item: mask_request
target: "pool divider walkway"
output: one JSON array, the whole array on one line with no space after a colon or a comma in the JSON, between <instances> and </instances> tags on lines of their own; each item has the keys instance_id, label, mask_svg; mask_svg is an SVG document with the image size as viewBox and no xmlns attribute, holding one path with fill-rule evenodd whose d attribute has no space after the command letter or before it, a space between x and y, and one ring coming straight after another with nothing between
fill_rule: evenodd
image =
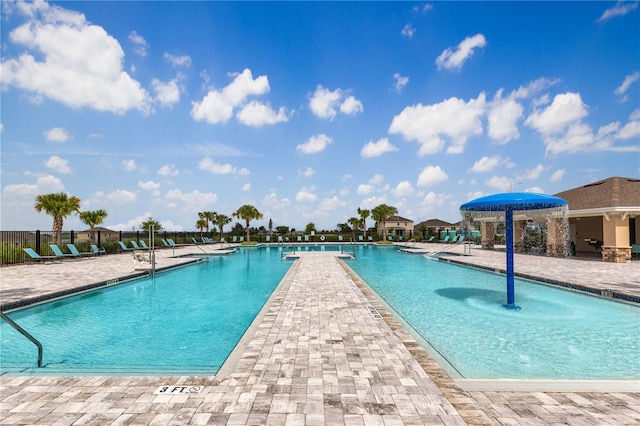
<instances>
[{"instance_id":1,"label":"pool divider walkway","mask_svg":"<svg viewBox=\"0 0 640 426\"><path fill-rule=\"evenodd\" d=\"M640 393L512 392L463 391L420 346L367 287L329 252L307 252L300 255L248 336L246 345L225 373L215 377L46 377L0 376L0 424L217 424L330 425L445 424L640 424ZM201 393L185 395L154 395L154 391L161 385L204 385ZM43 266L30 267L45 270Z\"/></svg>"}]
</instances>

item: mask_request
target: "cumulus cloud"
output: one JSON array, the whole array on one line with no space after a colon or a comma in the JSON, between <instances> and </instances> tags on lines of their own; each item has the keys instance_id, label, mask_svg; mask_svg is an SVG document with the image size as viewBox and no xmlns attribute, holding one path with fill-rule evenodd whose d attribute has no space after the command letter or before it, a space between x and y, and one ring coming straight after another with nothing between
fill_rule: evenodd
<instances>
[{"instance_id":1,"label":"cumulus cloud","mask_svg":"<svg viewBox=\"0 0 640 426\"><path fill-rule=\"evenodd\" d=\"M216 202L218 198L217 194L209 192L202 192L198 190L194 190L190 192L184 192L179 189L172 189L166 193L164 198L169 202L180 206L183 210L195 212L204 210Z\"/></svg>"},{"instance_id":2,"label":"cumulus cloud","mask_svg":"<svg viewBox=\"0 0 640 426\"><path fill-rule=\"evenodd\" d=\"M307 202L313 202L317 200L318 196L312 192L315 191L315 188L316 187L312 186L308 188L307 187L303 187L296 195L296 201Z\"/></svg>"},{"instance_id":3,"label":"cumulus cloud","mask_svg":"<svg viewBox=\"0 0 640 426\"><path fill-rule=\"evenodd\" d=\"M364 158L368 158L377 157L389 152L398 151L398 148L390 143L387 138L382 138L376 142L370 141L364 145L361 151L361 156Z\"/></svg>"},{"instance_id":4,"label":"cumulus cloud","mask_svg":"<svg viewBox=\"0 0 640 426\"><path fill-rule=\"evenodd\" d=\"M125 159L127 160L123 160L121 164L122 164L123 169L127 171L132 171L136 169L137 167L135 160L131 159Z\"/></svg>"},{"instance_id":5,"label":"cumulus cloud","mask_svg":"<svg viewBox=\"0 0 640 426\"><path fill-rule=\"evenodd\" d=\"M123 70L124 53L119 43L101 27L88 22L83 14L56 6L50 6L43 1L17 8L27 17L27 22L11 31L8 38L11 42L24 48L25 52L16 58L9 58L1 63L0 73L3 85L17 87L39 97L43 96L55 100L73 108L87 107L97 110L123 114L129 110L136 109L146 114L151 112L151 98L139 83Z\"/></svg>"},{"instance_id":6,"label":"cumulus cloud","mask_svg":"<svg viewBox=\"0 0 640 426\"><path fill-rule=\"evenodd\" d=\"M69 140L70 136L67 131L63 128L58 127L54 127L44 132L45 138L47 141L60 142L65 142Z\"/></svg>"},{"instance_id":7,"label":"cumulus cloud","mask_svg":"<svg viewBox=\"0 0 640 426\"><path fill-rule=\"evenodd\" d=\"M190 67L191 65L191 60L190 56L186 55L176 56L177 55L172 55L166 52L165 52L163 56L165 60L175 67Z\"/></svg>"},{"instance_id":8,"label":"cumulus cloud","mask_svg":"<svg viewBox=\"0 0 640 426\"><path fill-rule=\"evenodd\" d=\"M214 160L208 157L204 157L198 164L198 169L210 172L216 174L231 174L248 175L249 171L245 168L240 169L228 163L223 163L225 164L215 162Z\"/></svg>"},{"instance_id":9,"label":"cumulus cloud","mask_svg":"<svg viewBox=\"0 0 640 426\"><path fill-rule=\"evenodd\" d=\"M246 192L251 190L251 183L245 183L242 187L242 191Z\"/></svg>"},{"instance_id":10,"label":"cumulus cloud","mask_svg":"<svg viewBox=\"0 0 640 426\"><path fill-rule=\"evenodd\" d=\"M253 100L242 108L236 115L239 122L249 126L260 127L264 125L271 125L283 122L287 122L289 118L286 108L282 107L276 112L272 109L270 105Z\"/></svg>"},{"instance_id":11,"label":"cumulus cloud","mask_svg":"<svg viewBox=\"0 0 640 426\"><path fill-rule=\"evenodd\" d=\"M199 121L203 120L211 124L226 123L233 115L234 108L242 106L248 97L262 95L269 92L270 88L267 76L263 75L254 79L250 69L245 69L241 74L233 74L234 80L228 85L221 90L211 89L201 102L192 102L191 116L194 120Z\"/></svg>"},{"instance_id":12,"label":"cumulus cloud","mask_svg":"<svg viewBox=\"0 0 640 426\"><path fill-rule=\"evenodd\" d=\"M412 38L414 35L416 31L412 24L410 23L408 23L402 28L401 33L402 36L408 38Z\"/></svg>"},{"instance_id":13,"label":"cumulus cloud","mask_svg":"<svg viewBox=\"0 0 640 426\"><path fill-rule=\"evenodd\" d=\"M491 104L491 109L488 115L488 131L489 137L501 143L506 143L519 137L518 122L523 114L524 107L513 99L502 99L498 96Z\"/></svg>"},{"instance_id":14,"label":"cumulus cloud","mask_svg":"<svg viewBox=\"0 0 640 426\"><path fill-rule=\"evenodd\" d=\"M311 136L305 143L297 145L296 149L306 154L314 154L323 151L328 145L332 143L332 138L324 134L316 134L318 135Z\"/></svg>"},{"instance_id":15,"label":"cumulus cloud","mask_svg":"<svg viewBox=\"0 0 640 426\"><path fill-rule=\"evenodd\" d=\"M439 70L443 68L448 69L459 70L467 59L473 55L475 49L483 47L487 44L485 37L481 34L477 34L473 36L465 38L462 42L459 43L456 49L448 48L441 53L436 60L436 64Z\"/></svg>"},{"instance_id":16,"label":"cumulus cloud","mask_svg":"<svg viewBox=\"0 0 640 426\"><path fill-rule=\"evenodd\" d=\"M147 51L148 45L146 41L143 36L139 35L136 31L132 31L128 37L129 41L134 45L133 51L137 54L143 57L147 55Z\"/></svg>"},{"instance_id":17,"label":"cumulus cloud","mask_svg":"<svg viewBox=\"0 0 640 426\"><path fill-rule=\"evenodd\" d=\"M151 82L151 86L155 93L155 99L160 105L165 107L169 107L176 103L180 101L180 88L176 80L174 79L168 82L162 82L159 80L154 78Z\"/></svg>"},{"instance_id":18,"label":"cumulus cloud","mask_svg":"<svg viewBox=\"0 0 640 426\"><path fill-rule=\"evenodd\" d=\"M375 190L375 186L370 184L359 184L357 190L357 194L360 195L366 195L371 193Z\"/></svg>"},{"instance_id":19,"label":"cumulus cloud","mask_svg":"<svg viewBox=\"0 0 640 426\"><path fill-rule=\"evenodd\" d=\"M323 199L320 203L318 207L318 210L324 212L328 212L333 211L340 207L343 203L341 201L338 197L338 196L335 195L331 197Z\"/></svg>"},{"instance_id":20,"label":"cumulus cloud","mask_svg":"<svg viewBox=\"0 0 640 426\"><path fill-rule=\"evenodd\" d=\"M537 179L547 168L541 164L540 164L535 167L534 168L525 170L523 173L517 175L516 178L518 180L528 180Z\"/></svg>"},{"instance_id":21,"label":"cumulus cloud","mask_svg":"<svg viewBox=\"0 0 640 426\"><path fill-rule=\"evenodd\" d=\"M401 92L404 87L409 83L409 77L407 76L403 76L399 73L395 73L393 77L396 80L395 89L397 92Z\"/></svg>"},{"instance_id":22,"label":"cumulus cloud","mask_svg":"<svg viewBox=\"0 0 640 426\"><path fill-rule=\"evenodd\" d=\"M158 175L165 176L177 176L179 173L179 169L173 164L164 164L158 171Z\"/></svg>"},{"instance_id":23,"label":"cumulus cloud","mask_svg":"<svg viewBox=\"0 0 640 426\"><path fill-rule=\"evenodd\" d=\"M160 184L156 182L152 181L148 181L144 182L142 181L138 181L138 187L145 190L156 190L160 188Z\"/></svg>"},{"instance_id":24,"label":"cumulus cloud","mask_svg":"<svg viewBox=\"0 0 640 426\"><path fill-rule=\"evenodd\" d=\"M416 105L405 107L403 111L394 117L388 130L389 134L401 134L405 140L414 140L420 143L419 155L432 154L439 152L444 148L445 143L441 136L450 137L451 143L446 153L455 154L462 153L468 138L475 135L480 135L483 130L481 119L485 111L486 103L486 94L482 93L475 99L471 99L467 102L461 99L453 97L439 103L425 106L420 103Z\"/></svg>"},{"instance_id":25,"label":"cumulus cloud","mask_svg":"<svg viewBox=\"0 0 640 426\"><path fill-rule=\"evenodd\" d=\"M128 204L136 202L138 199L137 194L127 190L117 189L107 194L104 194L104 199L113 204Z\"/></svg>"},{"instance_id":26,"label":"cumulus cloud","mask_svg":"<svg viewBox=\"0 0 640 426\"><path fill-rule=\"evenodd\" d=\"M524 123L544 134L550 134L559 132L563 130L569 125L581 119L587 115L587 110L586 106L583 102L579 93L565 93L556 95L551 105L541 110L535 110L526 120Z\"/></svg>"},{"instance_id":27,"label":"cumulus cloud","mask_svg":"<svg viewBox=\"0 0 640 426\"><path fill-rule=\"evenodd\" d=\"M53 154L45 163L46 167L59 173L67 174L71 173L71 169L69 165L67 160L61 158Z\"/></svg>"},{"instance_id":28,"label":"cumulus cloud","mask_svg":"<svg viewBox=\"0 0 640 426\"><path fill-rule=\"evenodd\" d=\"M426 166L420 174L417 181L417 186L434 186L448 179L448 175L442 170L440 166L430 166Z\"/></svg>"},{"instance_id":29,"label":"cumulus cloud","mask_svg":"<svg viewBox=\"0 0 640 426\"><path fill-rule=\"evenodd\" d=\"M362 102L358 100L352 95L346 96L346 92L339 88L333 91L329 90L318 84L314 93L309 96L309 106L312 113L317 117L323 119L333 120L337 114L338 108L343 114L353 115L363 111L363 107Z\"/></svg>"},{"instance_id":30,"label":"cumulus cloud","mask_svg":"<svg viewBox=\"0 0 640 426\"><path fill-rule=\"evenodd\" d=\"M606 9L600 17L595 22L604 22L612 18L619 16L623 16L638 8L638 1L631 2L627 1L619 0L616 5L610 8Z\"/></svg>"},{"instance_id":31,"label":"cumulus cloud","mask_svg":"<svg viewBox=\"0 0 640 426\"><path fill-rule=\"evenodd\" d=\"M397 197L402 197L410 195L414 192L414 188L413 187L409 181L406 180L401 182L392 190L392 193Z\"/></svg>"},{"instance_id":32,"label":"cumulus cloud","mask_svg":"<svg viewBox=\"0 0 640 426\"><path fill-rule=\"evenodd\" d=\"M491 178L485 181L485 185L503 191L507 191L511 189L513 184L512 180L506 177L492 176Z\"/></svg>"},{"instance_id":33,"label":"cumulus cloud","mask_svg":"<svg viewBox=\"0 0 640 426\"><path fill-rule=\"evenodd\" d=\"M301 170L298 172L300 176L301 175L305 177L311 177L315 172L313 168L309 167L308 166L305 170Z\"/></svg>"},{"instance_id":34,"label":"cumulus cloud","mask_svg":"<svg viewBox=\"0 0 640 426\"><path fill-rule=\"evenodd\" d=\"M621 103L628 101L628 96L626 93L631 85L639 79L640 79L640 71L635 71L634 73L627 75L621 85L615 89L614 93L620 96L619 101Z\"/></svg>"},{"instance_id":35,"label":"cumulus cloud","mask_svg":"<svg viewBox=\"0 0 640 426\"><path fill-rule=\"evenodd\" d=\"M496 167L503 162L503 161L500 155L496 155L491 157L484 156L479 160L475 162L473 166L469 170L470 172L479 173L483 173L492 171Z\"/></svg>"},{"instance_id":36,"label":"cumulus cloud","mask_svg":"<svg viewBox=\"0 0 640 426\"><path fill-rule=\"evenodd\" d=\"M565 175L567 171L564 169L559 169L552 174L549 179L552 182L557 182L561 180Z\"/></svg>"}]
</instances>

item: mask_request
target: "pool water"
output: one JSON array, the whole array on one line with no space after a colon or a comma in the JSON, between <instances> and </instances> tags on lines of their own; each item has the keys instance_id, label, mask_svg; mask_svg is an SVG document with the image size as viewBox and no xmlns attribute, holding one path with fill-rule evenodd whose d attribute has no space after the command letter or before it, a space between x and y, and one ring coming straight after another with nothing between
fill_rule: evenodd
<instances>
[{"instance_id":1,"label":"pool water","mask_svg":"<svg viewBox=\"0 0 640 426\"><path fill-rule=\"evenodd\" d=\"M224 362L284 275L292 263L280 260L279 250L243 250L230 256L210 256L204 262L158 274L155 278L146 278L13 312L8 314L13 320L36 337L43 345L43 369L36 369L37 355L36 347L3 321L1 323L0 364L2 372L77 373L178 374L214 374Z\"/></svg>"},{"instance_id":2,"label":"pool water","mask_svg":"<svg viewBox=\"0 0 640 426\"><path fill-rule=\"evenodd\" d=\"M504 276L392 250L365 251L349 264L431 347L431 351L445 358L450 365L445 366L452 375L469 379L520 379L613 380L640 379L640 307L595 297L523 280L515 279L516 302L522 309L518 311L505 309L502 305L506 302L506 280Z\"/></svg>"}]
</instances>

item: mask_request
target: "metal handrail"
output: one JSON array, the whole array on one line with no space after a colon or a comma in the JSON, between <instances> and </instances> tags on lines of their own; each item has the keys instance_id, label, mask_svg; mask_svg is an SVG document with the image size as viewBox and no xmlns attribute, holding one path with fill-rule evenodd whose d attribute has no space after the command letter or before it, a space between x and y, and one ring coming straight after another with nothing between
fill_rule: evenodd
<instances>
[{"instance_id":1,"label":"metal handrail","mask_svg":"<svg viewBox=\"0 0 640 426\"><path fill-rule=\"evenodd\" d=\"M1 318L5 320L8 324L25 337L37 346L38 350L38 358L37 365L39 368L42 367L42 363L43 349L42 345L39 341L20 326L12 320L6 315L0 311Z\"/></svg>"},{"instance_id":2,"label":"metal handrail","mask_svg":"<svg viewBox=\"0 0 640 426\"><path fill-rule=\"evenodd\" d=\"M286 257L290 254L294 254L296 253L296 249L295 246L291 245L288 246L282 249L281 255L281 259L287 258Z\"/></svg>"}]
</instances>

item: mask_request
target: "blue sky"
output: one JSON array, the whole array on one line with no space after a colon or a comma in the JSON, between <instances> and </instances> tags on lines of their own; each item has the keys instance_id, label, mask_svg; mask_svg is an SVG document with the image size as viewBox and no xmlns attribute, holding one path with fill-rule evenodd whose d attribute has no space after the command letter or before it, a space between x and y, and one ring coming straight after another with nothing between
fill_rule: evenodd
<instances>
[{"instance_id":1,"label":"blue sky","mask_svg":"<svg viewBox=\"0 0 640 426\"><path fill-rule=\"evenodd\" d=\"M194 230L198 211L215 211L229 215L243 204L255 205L265 216L251 226L284 225L302 230L311 221L320 229L331 229L357 215L357 207L371 209L382 202L397 207L399 214L418 222L430 218L459 221L459 205L476 197L511 190L552 194L612 176L640 176L640 12L637 2L222 2L2 2L1 113L2 194L1 225L2 230L51 229L51 218L32 209L36 195L63 191L80 198L82 210L106 209L106 227L131 231L150 215L170 230ZM65 221L65 229L85 228L74 215Z\"/></svg>"}]
</instances>

